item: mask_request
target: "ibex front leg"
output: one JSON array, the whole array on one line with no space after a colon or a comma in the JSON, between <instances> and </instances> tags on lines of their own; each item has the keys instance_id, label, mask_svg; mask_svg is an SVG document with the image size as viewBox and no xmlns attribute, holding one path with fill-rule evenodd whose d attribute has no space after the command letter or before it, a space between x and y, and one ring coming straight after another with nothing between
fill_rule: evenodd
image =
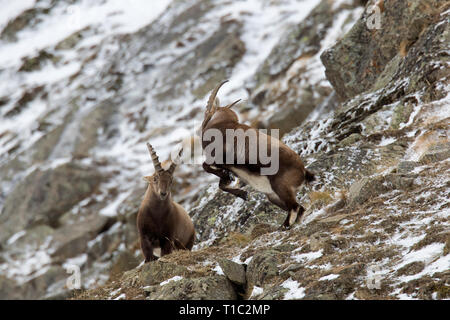
<instances>
[{"instance_id":1,"label":"ibex front leg","mask_svg":"<svg viewBox=\"0 0 450 320\"><path fill-rule=\"evenodd\" d=\"M145 263L156 260L159 258L154 255L153 250L154 250L153 241L151 240L146 236L142 236L140 239L141 248L145 258Z\"/></svg>"},{"instance_id":2,"label":"ibex front leg","mask_svg":"<svg viewBox=\"0 0 450 320\"><path fill-rule=\"evenodd\" d=\"M233 180L231 174L228 170L221 168L219 168L215 166L209 165L205 162L204 164L203 162L203 169L207 172L215 175L219 177L220 179L219 184L219 188L224 191L232 194L236 196L241 198L246 201L248 199L248 195L246 191L237 188L233 188L229 187Z\"/></svg>"}]
</instances>

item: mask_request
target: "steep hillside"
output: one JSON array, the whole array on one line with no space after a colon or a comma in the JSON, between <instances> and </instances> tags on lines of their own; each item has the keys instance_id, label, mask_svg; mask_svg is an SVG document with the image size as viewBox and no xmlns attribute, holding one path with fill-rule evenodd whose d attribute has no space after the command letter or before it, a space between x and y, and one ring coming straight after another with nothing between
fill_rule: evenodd
<instances>
[{"instance_id":1,"label":"steep hillside","mask_svg":"<svg viewBox=\"0 0 450 320\"><path fill-rule=\"evenodd\" d=\"M441 299L450 297L450 202L449 79L450 7L437 0L377 1L320 0L286 1L224 1L200 0L161 2L159 12L143 14L144 1L127 8L112 0L87 5L83 2L31 1L10 9L0 21L0 80L6 85L0 88L0 177L0 298L181 299ZM198 165L181 165L176 174L175 199L184 205L195 222L198 237L193 252L179 251L143 266L134 220L146 186L141 177L153 171L144 143L149 140L165 159L178 143L192 135L202 119L207 93L225 77L231 81L220 94L223 103L245 98L239 109L241 119L259 128L281 128L284 142L299 153L317 177L316 183L304 187L297 197L307 210L303 220L289 231L277 230L286 214L246 186L251 198L245 202L217 189L217 179L204 173ZM52 32L61 21L81 9L101 14L103 23L91 17ZM66 287L67 267L72 264L81 267L82 290L71 291ZM375 2L380 12L380 25L374 28L372 23Z\"/></svg>"}]
</instances>

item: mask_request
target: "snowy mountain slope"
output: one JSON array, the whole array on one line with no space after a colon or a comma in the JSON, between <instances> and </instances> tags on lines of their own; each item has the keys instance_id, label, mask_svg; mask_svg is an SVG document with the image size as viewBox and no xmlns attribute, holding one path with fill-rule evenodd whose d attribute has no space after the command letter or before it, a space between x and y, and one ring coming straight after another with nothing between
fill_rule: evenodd
<instances>
[{"instance_id":1,"label":"snowy mountain slope","mask_svg":"<svg viewBox=\"0 0 450 320\"><path fill-rule=\"evenodd\" d=\"M253 193L249 204L217 191L215 178L204 173L198 166L186 164L177 168L175 196L190 212L198 229L197 251L187 258L182 252L167 258L171 264L161 282L180 275L185 279L163 283L162 288L196 280L198 276L181 270L183 266L214 276L220 256L253 267L252 283L262 290L251 298L300 298L304 297L367 298L376 296L386 298L445 297L448 265L448 163L445 159L448 130L448 88L444 71L447 64L439 44L448 34L448 25L437 17L441 40L433 34L419 39L403 64L397 55L390 61L394 76L385 71L377 88L340 103L341 92L328 82L321 59L338 39L358 31L368 14L361 1L336 0L232 1L191 0L187 1L105 1L31 1L9 5L0 17L0 224L0 297L17 298L66 297L67 266L73 264L81 267L83 288L93 288L142 262L136 241L135 215L146 185L140 178L153 170L144 142L151 141L162 160L194 133L201 121L208 93L222 78L231 80L220 92L221 102L245 99L238 109L243 120L260 127L281 128L286 142L303 156L320 177L318 185L301 193L301 200L309 208L303 224L287 232L270 232L285 214L267 203L263 196ZM127 284L131 277L142 277L140 270L152 271L158 264L135 269L121 282L109 282L108 298L116 298L131 289L126 298L143 297L143 290ZM386 278L382 291L367 291L366 281L373 261L379 261L373 276ZM274 277L266 282L258 280L258 267L265 260L275 261ZM423 47L433 54L424 58L425 69L413 70ZM252 259L256 252L276 248L265 257ZM146 293L154 298L165 298L164 293L151 289ZM380 196L367 204L367 193ZM439 159L431 165L420 162L424 159ZM429 87L418 75L428 74ZM343 253L362 263L355 266ZM351 57L355 63L370 55ZM418 296L415 287L429 290ZM396 174L407 169L405 178ZM442 18L448 13L440 8ZM427 194L436 195L428 201Z\"/></svg>"},{"instance_id":2,"label":"snowy mountain slope","mask_svg":"<svg viewBox=\"0 0 450 320\"><path fill-rule=\"evenodd\" d=\"M4 262L0 267L9 279L23 283L38 278L53 264L50 252L64 225L79 224L87 217L98 214L114 221L122 202L135 193L137 198L145 186L140 177L153 171L143 141L151 141L162 159L167 158L176 145L193 133L202 116L198 109L203 107L208 90L219 80L225 77L232 81L222 92L230 99L249 97L245 87L277 42L280 35L292 25L303 20L320 1L235 1L226 3L218 1L158 1L150 5L148 1L130 1L110 1L33 1L7 4L1 19L0 74L1 127L0 137L1 207L3 224ZM71 210L61 212L61 201L50 205L49 211L57 210L57 221L50 226L41 226L34 205L43 206L41 199L36 205L32 196L22 208L16 208L15 199L22 198L21 189L24 184L35 185L25 192L35 194L39 189L40 177L24 179L36 172L48 172L74 162L97 171L103 176L102 182L89 192L93 194L70 203ZM189 176L191 187L182 199L187 207L201 186L214 179L192 166L180 168L180 175ZM18 219L10 219L9 211L23 210ZM57 278L64 278L61 264L57 263ZM213 69L200 70L205 58ZM73 252L73 257L85 252L84 245ZM234 47L226 48L230 40L238 46L236 54ZM217 63L226 65L215 76ZM228 51L218 60L216 50ZM109 225L113 224L99 217L99 223ZM40 240L36 243L28 244L35 236ZM260 115L253 110L253 117Z\"/></svg>"}]
</instances>

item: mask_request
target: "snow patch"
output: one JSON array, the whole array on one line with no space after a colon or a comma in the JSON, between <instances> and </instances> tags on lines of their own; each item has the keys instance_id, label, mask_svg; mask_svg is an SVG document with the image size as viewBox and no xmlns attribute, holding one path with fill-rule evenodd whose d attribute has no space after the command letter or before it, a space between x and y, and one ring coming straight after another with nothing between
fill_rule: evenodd
<instances>
[{"instance_id":1,"label":"snow patch","mask_svg":"<svg viewBox=\"0 0 450 320\"><path fill-rule=\"evenodd\" d=\"M171 278L164 281L160 283L160 286L163 286L173 281L175 281L175 282L183 279L183 277L181 276L175 276Z\"/></svg>"},{"instance_id":2,"label":"snow patch","mask_svg":"<svg viewBox=\"0 0 450 320\"><path fill-rule=\"evenodd\" d=\"M339 277L339 275L337 274L329 274L331 275L324 276L319 279L319 281L332 280L333 280Z\"/></svg>"},{"instance_id":3,"label":"snow patch","mask_svg":"<svg viewBox=\"0 0 450 320\"><path fill-rule=\"evenodd\" d=\"M302 299L305 295L305 288L299 286L299 283L290 278L286 280L281 284L281 288L282 287L290 290L285 294L284 298L285 300L289 300Z\"/></svg>"}]
</instances>

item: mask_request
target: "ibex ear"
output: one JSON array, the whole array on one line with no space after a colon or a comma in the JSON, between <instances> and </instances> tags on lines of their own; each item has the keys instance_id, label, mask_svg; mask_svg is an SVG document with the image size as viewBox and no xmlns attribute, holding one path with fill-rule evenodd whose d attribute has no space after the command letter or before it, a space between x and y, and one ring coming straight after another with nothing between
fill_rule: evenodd
<instances>
[{"instance_id":1,"label":"ibex ear","mask_svg":"<svg viewBox=\"0 0 450 320\"><path fill-rule=\"evenodd\" d=\"M151 181L152 176L144 176L142 179L145 181L150 183Z\"/></svg>"}]
</instances>

